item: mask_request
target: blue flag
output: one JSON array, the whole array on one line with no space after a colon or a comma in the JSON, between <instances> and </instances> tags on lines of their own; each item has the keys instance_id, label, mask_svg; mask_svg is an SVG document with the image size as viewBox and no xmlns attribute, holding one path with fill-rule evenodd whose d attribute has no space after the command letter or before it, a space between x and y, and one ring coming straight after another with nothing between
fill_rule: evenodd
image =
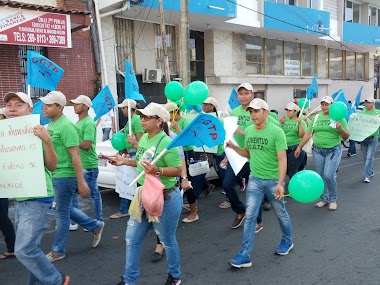
<instances>
[{"instance_id":1,"label":"blue flag","mask_svg":"<svg viewBox=\"0 0 380 285\"><path fill-rule=\"evenodd\" d=\"M337 96L337 94L338 96L341 91L342 93L342 89L339 89L339 90L335 92L335 93L331 95L331 96L334 101L335 99Z\"/></svg>"},{"instance_id":2,"label":"blue flag","mask_svg":"<svg viewBox=\"0 0 380 285\"><path fill-rule=\"evenodd\" d=\"M41 88L46 89L51 91L56 89L57 85L63 74L64 70L52 61L38 53L28 50L27 53L27 84L32 86Z\"/></svg>"},{"instance_id":3,"label":"blue flag","mask_svg":"<svg viewBox=\"0 0 380 285\"><path fill-rule=\"evenodd\" d=\"M354 106L355 111L359 106L360 104L361 96L363 88L363 85L362 85L359 90L357 95L355 99Z\"/></svg>"},{"instance_id":4,"label":"blue flag","mask_svg":"<svg viewBox=\"0 0 380 285\"><path fill-rule=\"evenodd\" d=\"M94 119L94 121L95 121L102 116L107 113L114 108L115 104L113 97L109 88L107 84L96 96L93 100L92 103L92 108L93 108L96 115Z\"/></svg>"},{"instance_id":5,"label":"blue flag","mask_svg":"<svg viewBox=\"0 0 380 285\"><path fill-rule=\"evenodd\" d=\"M314 97L314 95L318 93L318 89L317 74L314 74L314 77L310 85L308 86L307 91L306 97L308 100L312 100Z\"/></svg>"},{"instance_id":6,"label":"blue flag","mask_svg":"<svg viewBox=\"0 0 380 285\"><path fill-rule=\"evenodd\" d=\"M349 116L355 111L351 104L349 104L347 100L343 91L341 91L340 95L337 97L336 102L344 102L342 103L346 104L348 111L345 117L346 120L348 120Z\"/></svg>"},{"instance_id":7,"label":"blue flag","mask_svg":"<svg viewBox=\"0 0 380 285\"><path fill-rule=\"evenodd\" d=\"M231 109L232 110L236 108L242 104L239 102L237 93L235 89L233 87L232 89L229 100L228 99L228 103Z\"/></svg>"},{"instance_id":8,"label":"blue flag","mask_svg":"<svg viewBox=\"0 0 380 285\"><path fill-rule=\"evenodd\" d=\"M51 120L51 119L44 116L42 108L44 104L41 100L39 100L33 105L33 109L32 114L40 114L40 125L44 125L48 124Z\"/></svg>"},{"instance_id":9,"label":"blue flag","mask_svg":"<svg viewBox=\"0 0 380 285\"><path fill-rule=\"evenodd\" d=\"M146 102L144 97L143 95L139 93L139 86L136 78L135 71L127 59L125 63L126 68L125 73L125 98L136 100L138 100Z\"/></svg>"},{"instance_id":10,"label":"blue flag","mask_svg":"<svg viewBox=\"0 0 380 285\"><path fill-rule=\"evenodd\" d=\"M175 147L189 145L199 147L205 145L210 148L220 144L224 142L225 137L226 133L223 126L218 118L204 113L200 113L192 122L177 135L175 139L173 139L165 149L169 149Z\"/></svg>"}]
</instances>

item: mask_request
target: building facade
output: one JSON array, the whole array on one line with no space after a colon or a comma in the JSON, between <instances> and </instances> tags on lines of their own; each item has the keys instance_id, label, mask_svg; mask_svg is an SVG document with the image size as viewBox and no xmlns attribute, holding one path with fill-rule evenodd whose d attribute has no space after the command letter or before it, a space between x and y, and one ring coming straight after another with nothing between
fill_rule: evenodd
<instances>
[{"instance_id":1,"label":"building facade","mask_svg":"<svg viewBox=\"0 0 380 285\"><path fill-rule=\"evenodd\" d=\"M272 109L283 110L284 106L296 97L302 97L316 72L318 76L319 89L318 98L329 95L342 88L347 98L353 100L363 84L363 97L373 94L376 81L374 70L374 62L380 51L380 3L376 0L361 1L315 0L239 0L235 1L221 0L189 1L189 21L190 37L189 42L191 78L206 81L210 91L210 95L218 99L223 110L226 106L232 88L245 81L253 84L258 96L266 99ZM132 1L123 9L124 1L113 0L99 3L107 62L108 83L119 96L123 96L121 90L117 90L117 79L124 71L124 60L129 60L133 65L140 81L140 89L150 95L148 99L157 99L164 100L161 76L163 68L162 43L159 25L158 0ZM181 56L179 46L180 2L173 0L164 1L164 12L171 77L180 77L180 60ZM318 104L319 100L312 100L311 108ZM149 83L149 71L154 79Z\"/></svg>"}]
</instances>

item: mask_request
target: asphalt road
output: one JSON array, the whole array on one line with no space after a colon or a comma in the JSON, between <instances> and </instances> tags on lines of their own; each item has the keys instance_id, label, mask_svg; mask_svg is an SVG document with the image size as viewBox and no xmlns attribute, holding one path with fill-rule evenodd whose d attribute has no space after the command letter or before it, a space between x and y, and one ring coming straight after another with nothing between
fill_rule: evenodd
<instances>
[{"instance_id":1,"label":"asphalt road","mask_svg":"<svg viewBox=\"0 0 380 285\"><path fill-rule=\"evenodd\" d=\"M196 285L213 284L280 284L284 285L307 284L380 284L380 189L378 185L380 181L380 152L376 154L375 167L376 175L370 184L363 183L362 171L363 165L360 149L357 156L348 158L344 152L338 175L338 209L334 212L315 208L313 203L303 204L286 197L287 207L292 220L293 230L294 248L288 256L276 256L273 251L280 241L281 235L277 220L272 211L264 212L264 229L257 234L252 255L253 267L245 269L236 269L229 266L228 261L241 248L242 228L234 230L230 228L234 215L231 209L219 209L218 206L224 199L219 186L209 197L201 199L199 203L200 220L192 224L179 224L177 237L180 245L182 278L182 284ZM109 216L117 211L119 202L117 194L110 190L102 190L106 226L100 245L95 249L91 248L92 234L80 230L70 233L66 258L55 263L59 270L71 276L72 284L90 284L113 285L118 283L123 272L125 260L125 234L127 219L109 220ZM165 259L156 264L149 261L155 245L155 234L150 230L144 242L140 264L141 274L138 284L164 284L167 276ZM0 261L0 285L17 285L26 284L27 273L23 266L15 259ZM54 222L42 241L42 248L48 253L53 237ZM82 204L83 208L91 214L88 201ZM5 244L1 238L0 249L5 252ZM241 198L245 200L245 193L241 192ZM307 166L312 169L312 162ZM181 219L187 214L183 213Z\"/></svg>"}]
</instances>

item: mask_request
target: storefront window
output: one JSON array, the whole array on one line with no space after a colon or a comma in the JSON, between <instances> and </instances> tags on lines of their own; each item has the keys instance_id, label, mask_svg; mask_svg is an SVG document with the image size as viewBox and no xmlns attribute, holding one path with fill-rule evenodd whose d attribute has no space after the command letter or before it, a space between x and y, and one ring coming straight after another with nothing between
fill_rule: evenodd
<instances>
[{"instance_id":1,"label":"storefront window","mask_svg":"<svg viewBox=\"0 0 380 285\"><path fill-rule=\"evenodd\" d=\"M355 53L351 51L346 51L346 79L355 79Z\"/></svg>"},{"instance_id":2,"label":"storefront window","mask_svg":"<svg viewBox=\"0 0 380 285\"><path fill-rule=\"evenodd\" d=\"M283 42L278 40L275 40L269 39L267 40L266 41L266 74L269 75L283 75L283 62L284 64L283 55Z\"/></svg>"},{"instance_id":3,"label":"storefront window","mask_svg":"<svg viewBox=\"0 0 380 285\"><path fill-rule=\"evenodd\" d=\"M329 49L329 78L334 79L341 79L343 78L342 69L342 62L343 64L342 57L342 50Z\"/></svg>"},{"instance_id":4,"label":"storefront window","mask_svg":"<svg viewBox=\"0 0 380 285\"><path fill-rule=\"evenodd\" d=\"M264 74L263 65L263 39L258 37L247 36L246 39L246 73L249 74Z\"/></svg>"},{"instance_id":5,"label":"storefront window","mask_svg":"<svg viewBox=\"0 0 380 285\"><path fill-rule=\"evenodd\" d=\"M356 53L356 79L365 79L365 59L364 54L360 53Z\"/></svg>"},{"instance_id":6,"label":"storefront window","mask_svg":"<svg viewBox=\"0 0 380 285\"><path fill-rule=\"evenodd\" d=\"M302 44L301 47L301 56L302 76L313 76L316 72L315 64L316 56L316 47L311 45Z\"/></svg>"},{"instance_id":7,"label":"storefront window","mask_svg":"<svg viewBox=\"0 0 380 285\"><path fill-rule=\"evenodd\" d=\"M284 52L285 56L284 63L284 75L293 76L300 76L300 68L301 64L300 63L300 43L286 42L284 44Z\"/></svg>"}]
</instances>

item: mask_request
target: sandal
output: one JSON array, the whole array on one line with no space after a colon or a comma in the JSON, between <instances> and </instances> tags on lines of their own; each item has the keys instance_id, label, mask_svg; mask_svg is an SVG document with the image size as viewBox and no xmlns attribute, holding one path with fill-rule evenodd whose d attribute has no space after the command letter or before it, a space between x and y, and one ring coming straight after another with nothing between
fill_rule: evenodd
<instances>
[{"instance_id":1,"label":"sandal","mask_svg":"<svg viewBox=\"0 0 380 285\"><path fill-rule=\"evenodd\" d=\"M6 259L15 257L15 254L12 252L7 252L9 251L5 252L2 254L0 254L0 260L4 260Z\"/></svg>"},{"instance_id":2,"label":"sandal","mask_svg":"<svg viewBox=\"0 0 380 285\"><path fill-rule=\"evenodd\" d=\"M320 208L322 208L328 205L330 203L327 202L322 201L318 202L316 205L315 203L315 207Z\"/></svg>"},{"instance_id":3,"label":"sandal","mask_svg":"<svg viewBox=\"0 0 380 285\"><path fill-rule=\"evenodd\" d=\"M224 209L230 208L231 206L230 202L229 201L226 201L222 202L219 206L219 208Z\"/></svg>"},{"instance_id":4,"label":"sandal","mask_svg":"<svg viewBox=\"0 0 380 285\"><path fill-rule=\"evenodd\" d=\"M60 255L52 251L50 252L47 254L46 253L46 257L51 263L62 259L65 258L65 255Z\"/></svg>"}]
</instances>

